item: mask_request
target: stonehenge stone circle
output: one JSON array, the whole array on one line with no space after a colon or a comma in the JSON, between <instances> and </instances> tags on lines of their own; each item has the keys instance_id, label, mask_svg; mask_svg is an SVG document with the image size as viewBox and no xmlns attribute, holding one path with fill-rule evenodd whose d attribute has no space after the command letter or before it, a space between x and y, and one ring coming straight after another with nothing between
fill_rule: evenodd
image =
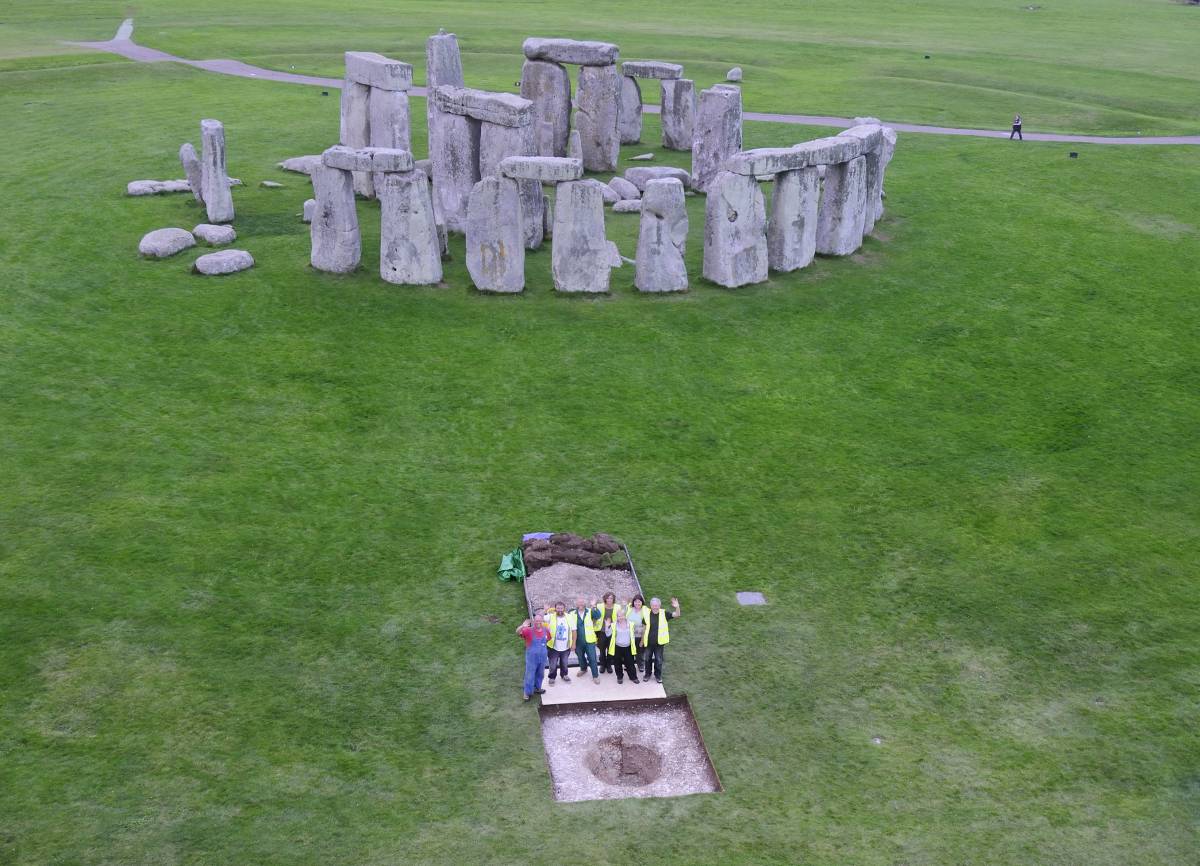
<instances>
[{"instance_id":1,"label":"stonehenge stone circle","mask_svg":"<svg viewBox=\"0 0 1200 866\"><path fill-rule=\"evenodd\" d=\"M523 50L525 57L531 60L543 60L557 63L584 66L604 66L615 65L619 58L619 49L615 44L591 41L582 41L567 39L530 37L523 42Z\"/></svg>"},{"instance_id":2,"label":"stonehenge stone circle","mask_svg":"<svg viewBox=\"0 0 1200 866\"><path fill-rule=\"evenodd\" d=\"M640 141L642 126L642 99L640 87L636 79L628 75L623 75L620 80L621 88L619 114L619 140L621 144L636 143Z\"/></svg>"},{"instance_id":3,"label":"stonehenge stone circle","mask_svg":"<svg viewBox=\"0 0 1200 866\"><path fill-rule=\"evenodd\" d=\"M224 223L234 221L234 209L226 165L226 144L223 124L219 121L205 118L201 123L202 157L202 195L209 223Z\"/></svg>"},{"instance_id":4,"label":"stonehenge stone circle","mask_svg":"<svg viewBox=\"0 0 1200 866\"><path fill-rule=\"evenodd\" d=\"M701 92L694 124L692 155L692 186L697 190L707 192L712 181L723 168L725 160L742 149L742 116L741 93L735 88L717 86Z\"/></svg>"},{"instance_id":5,"label":"stonehenge stone circle","mask_svg":"<svg viewBox=\"0 0 1200 866\"><path fill-rule=\"evenodd\" d=\"M852 254L862 243L867 201L867 174L865 157L859 156L849 161L829 165L826 170L818 216L816 243L816 251L822 255L842 256Z\"/></svg>"},{"instance_id":6,"label":"stonehenge stone circle","mask_svg":"<svg viewBox=\"0 0 1200 866\"><path fill-rule=\"evenodd\" d=\"M195 245L195 239L191 233L181 228L161 228L150 232L143 236L138 247L139 255L156 258L167 258Z\"/></svg>"},{"instance_id":7,"label":"stonehenge stone circle","mask_svg":"<svg viewBox=\"0 0 1200 866\"><path fill-rule=\"evenodd\" d=\"M525 235L518 184L514 179L489 175L480 180L472 191L469 202L466 238L466 258L468 271L477 290L489 292L512 293L522 292L524 286ZM539 215L539 234L542 228Z\"/></svg>"},{"instance_id":8,"label":"stonehenge stone circle","mask_svg":"<svg viewBox=\"0 0 1200 866\"><path fill-rule=\"evenodd\" d=\"M661 84L661 105L662 143L663 147L671 150L690 151L693 146L696 99L693 80L681 79L663 80Z\"/></svg>"},{"instance_id":9,"label":"stonehenge stone circle","mask_svg":"<svg viewBox=\"0 0 1200 866\"><path fill-rule=\"evenodd\" d=\"M428 285L440 282L443 274L441 261L442 247L435 219L429 181L424 172L413 170L381 173L377 188L381 214L380 222L381 232L380 273L384 280L391 283L409 285Z\"/></svg>"},{"instance_id":10,"label":"stonehenge stone circle","mask_svg":"<svg viewBox=\"0 0 1200 866\"><path fill-rule=\"evenodd\" d=\"M575 126L580 136L584 168L590 171L608 171L616 168L618 160L620 143L619 126L621 78L615 65L602 66L583 66L579 73Z\"/></svg>"},{"instance_id":11,"label":"stonehenge stone circle","mask_svg":"<svg viewBox=\"0 0 1200 866\"><path fill-rule=\"evenodd\" d=\"M770 216L767 229L768 264L771 270L786 272L806 267L814 258L820 187L819 171L815 166L801 169L780 172L774 177Z\"/></svg>"},{"instance_id":12,"label":"stonehenge stone circle","mask_svg":"<svg viewBox=\"0 0 1200 866\"><path fill-rule=\"evenodd\" d=\"M188 142L181 145L179 152L180 161L185 173L189 188L196 202L203 205L202 174L202 168L200 159L192 143Z\"/></svg>"},{"instance_id":13,"label":"stonehenge stone circle","mask_svg":"<svg viewBox=\"0 0 1200 866\"><path fill-rule=\"evenodd\" d=\"M663 178L649 181L641 202L641 218L636 256L635 286L641 292L663 292L682 291L688 289L688 278L684 258L688 227L688 219L682 182L674 178Z\"/></svg>"},{"instance_id":14,"label":"stonehenge stone circle","mask_svg":"<svg viewBox=\"0 0 1200 866\"><path fill-rule=\"evenodd\" d=\"M603 200L597 187L581 181L569 181L557 185L552 250L552 273L556 290L566 292L604 293L608 292L612 252L605 234Z\"/></svg>"},{"instance_id":15,"label":"stonehenge stone circle","mask_svg":"<svg viewBox=\"0 0 1200 866\"><path fill-rule=\"evenodd\" d=\"M540 156L561 157L566 156L571 114L571 82L566 68L555 62L526 59L523 66L520 88L520 95L532 102L537 150Z\"/></svg>"},{"instance_id":16,"label":"stonehenge stone circle","mask_svg":"<svg viewBox=\"0 0 1200 866\"><path fill-rule=\"evenodd\" d=\"M357 269L361 256L361 242L351 173L344 170L330 167L323 163L315 168L312 177L316 206L310 226L311 244L311 264L314 269L335 273L348 273Z\"/></svg>"},{"instance_id":17,"label":"stonehenge stone circle","mask_svg":"<svg viewBox=\"0 0 1200 866\"><path fill-rule=\"evenodd\" d=\"M767 280L768 270L765 204L755 177L721 171L710 182L707 200L703 260L703 277L720 285L731 288Z\"/></svg>"},{"instance_id":18,"label":"stonehenge stone circle","mask_svg":"<svg viewBox=\"0 0 1200 866\"><path fill-rule=\"evenodd\" d=\"M244 250L228 249L199 256L192 267L195 272L205 275L224 275L238 272L251 268L255 262L250 253Z\"/></svg>"}]
</instances>

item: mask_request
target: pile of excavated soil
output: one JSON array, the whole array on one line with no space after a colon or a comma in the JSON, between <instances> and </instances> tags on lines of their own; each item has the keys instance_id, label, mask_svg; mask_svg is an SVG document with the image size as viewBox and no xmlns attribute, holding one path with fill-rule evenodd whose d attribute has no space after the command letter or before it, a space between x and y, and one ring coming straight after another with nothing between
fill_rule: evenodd
<instances>
[{"instance_id":1,"label":"pile of excavated soil","mask_svg":"<svg viewBox=\"0 0 1200 866\"><path fill-rule=\"evenodd\" d=\"M526 596L532 609L539 606L549 607L559 601L563 602L569 610L574 608L578 598L582 597L588 603L602 598L603 594L610 591L615 594L618 602L623 604L639 592L637 581L630 571L595 569L563 562L558 562L527 575L524 583Z\"/></svg>"}]
</instances>

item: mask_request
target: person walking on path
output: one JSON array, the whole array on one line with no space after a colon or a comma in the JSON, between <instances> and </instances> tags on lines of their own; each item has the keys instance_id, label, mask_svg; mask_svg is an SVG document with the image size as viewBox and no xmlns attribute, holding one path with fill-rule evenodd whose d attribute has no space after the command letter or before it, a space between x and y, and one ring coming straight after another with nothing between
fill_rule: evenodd
<instances>
[{"instance_id":1,"label":"person walking on path","mask_svg":"<svg viewBox=\"0 0 1200 866\"><path fill-rule=\"evenodd\" d=\"M581 677L589 665L593 681L599 683L597 655L597 625L603 620L598 601L589 607L583 598L577 598L577 608L569 614L570 628L574 635L574 647L579 665L579 672Z\"/></svg>"},{"instance_id":2,"label":"person walking on path","mask_svg":"<svg viewBox=\"0 0 1200 866\"><path fill-rule=\"evenodd\" d=\"M680 618L681 612L678 598L671 597L672 612L661 610L661 599L651 598L648 615L649 619L645 633L644 646L646 654L646 664L645 677L648 681L653 671L657 684L662 682L665 646L669 643L669 620Z\"/></svg>"},{"instance_id":3,"label":"person walking on path","mask_svg":"<svg viewBox=\"0 0 1200 866\"><path fill-rule=\"evenodd\" d=\"M524 700L528 702L533 694L544 694L545 690L541 687L547 659L547 640L551 637L544 624L540 607L530 619L526 619L516 631L517 635L524 639L526 645L524 687Z\"/></svg>"},{"instance_id":4,"label":"person walking on path","mask_svg":"<svg viewBox=\"0 0 1200 866\"><path fill-rule=\"evenodd\" d=\"M608 650L613 662L618 684L623 684L623 674L627 673L633 683L639 683L638 674L634 659L633 648L636 641L631 623L629 621L625 610L618 610L615 621L608 626L605 633L609 636Z\"/></svg>"},{"instance_id":5,"label":"person walking on path","mask_svg":"<svg viewBox=\"0 0 1200 866\"><path fill-rule=\"evenodd\" d=\"M1010 134L1010 141L1015 137L1019 140L1023 141L1022 128L1022 120L1021 116L1018 112L1014 117L1012 124L1012 131Z\"/></svg>"},{"instance_id":6,"label":"person walking on path","mask_svg":"<svg viewBox=\"0 0 1200 866\"><path fill-rule=\"evenodd\" d=\"M634 631L634 654L639 672L644 672L645 666L644 637L649 618L649 612L644 603L644 598L638 593L626 606L626 610L629 622Z\"/></svg>"},{"instance_id":7,"label":"person walking on path","mask_svg":"<svg viewBox=\"0 0 1200 866\"><path fill-rule=\"evenodd\" d=\"M615 594L610 591L605 593L602 598L603 603L601 610L603 618L602 627L605 635L609 634L610 625L615 621L616 615L622 608L615 602ZM606 640L599 645L599 668L601 673L611 673L614 662L608 651L608 644Z\"/></svg>"},{"instance_id":8,"label":"person walking on path","mask_svg":"<svg viewBox=\"0 0 1200 866\"><path fill-rule=\"evenodd\" d=\"M565 610L565 604L559 600L545 618L545 623L550 636L548 644L549 678L550 686L556 685L556 676L561 672L562 682L570 682L568 660L571 649L573 629Z\"/></svg>"}]
</instances>

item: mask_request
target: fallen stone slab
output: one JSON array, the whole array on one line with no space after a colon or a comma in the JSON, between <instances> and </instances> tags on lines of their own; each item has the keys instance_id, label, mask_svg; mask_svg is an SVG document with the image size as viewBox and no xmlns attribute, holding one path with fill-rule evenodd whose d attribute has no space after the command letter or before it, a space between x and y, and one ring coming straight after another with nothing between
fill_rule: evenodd
<instances>
[{"instance_id":1,"label":"fallen stone slab","mask_svg":"<svg viewBox=\"0 0 1200 866\"><path fill-rule=\"evenodd\" d=\"M336 145L327 149L322 155L323 164L332 168L351 171L378 172L404 172L413 170L414 162L411 151L387 148L375 148L371 147L353 148L341 145Z\"/></svg>"},{"instance_id":2,"label":"fallen stone slab","mask_svg":"<svg viewBox=\"0 0 1200 866\"><path fill-rule=\"evenodd\" d=\"M688 231L688 220L682 183L673 177L650 181L641 202L641 218L635 265L635 286L641 292L663 292L682 291L688 289L688 277L684 261L685 247Z\"/></svg>"},{"instance_id":3,"label":"fallen stone slab","mask_svg":"<svg viewBox=\"0 0 1200 866\"><path fill-rule=\"evenodd\" d=\"M200 159L193 145L189 142L182 144L179 151L180 161L185 173L189 188L198 203L203 204L203 172Z\"/></svg>"},{"instance_id":4,"label":"fallen stone slab","mask_svg":"<svg viewBox=\"0 0 1200 866\"><path fill-rule=\"evenodd\" d=\"M533 101L511 93L494 92L447 85L441 85L434 90L434 98L437 109L445 113L470 117L474 119L511 127L528 126L533 120Z\"/></svg>"},{"instance_id":5,"label":"fallen stone slab","mask_svg":"<svg viewBox=\"0 0 1200 866\"><path fill-rule=\"evenodd\" d=\"M431 159L426 158L414 160L414 170L423 171L432 181L433 173L433 164Z\"/></svg>"},{"instance_id":6,"label":"fallen stone slab","mask_svg":"<svg viewBox=\"0 0 1200 866\"><path fill-rule=\"evenodd\" d=\"M622 200L613 204L612 209L614 213L636 213L641 211L642 207L642 203L640 199L634 200Z\"/></svg>"},{"instance_id":7,"label":"fallen stone slab","mask_svg":"<svg viewBox=\"0 0 1200 866\"><path fill-rule=\"evenodd\" d=\"M683 65L656 61L626 61L621 64L623 75L636 78L667 80L681 78L683 73Z\"/></svg>"},{"instance_id":8,"label":"fallen stone slab","mask_svg":"<svg viewBox=\"0 0 1200 866\"><path fill-rule=\"evenodd\" d=\"M711 182L706 203L705 235L703 257L703 274L706 279L729 288L766 281L768 274L768 259L765 204L758 182L752 177L721 171Z\"/></svg>"},{"instance_id":9,"label":"fallen stone slab","mask_svg":"<svg viewBox=\"0 0 1200 866\"><path fill-rule=\"evenodd\" d=\"M266 180L260 181L260 187L265 188L272 189L283 188L284 184L274 181Z\"/></svg>"},{"instance_id":10,"label":"fallen stone slab","mask_svg":"<svg viewBox=\"0 0 1200 866\"><path fill-rule=\"evenodd\" d=\"M692 178L688 171L680 168L667 166L654 166L642 167L629 167L625 172L624 177L640 191L644 191L649 181L666 178L674 178L679 180L685 189L691 184Z\"/></svg>"},{"instance_id":11,"label":"fallen stone slab","mask_svg":"<svg viewBox=\"0 0 1200 866\"><path fill-rule=\"evenodd\" d=\"M194 264L194 272L205 275L224 275L238 272L251 268L255 263L250 253L244 250L231 249L205 254L197 258Z\"/></svg>"},{"instance_id":12,"label":"fallen stone slab","mask_svg":"<svg viewBox=\"0 0 1200 866\"><path fill-rule=\"evenodd\" d=\"M127 184L126 195L135 197L142 196L191 191L190 185L187 179L171 180L147 180L133 180Z\"/></svg>"},{"instance_id":13,"label":"fallen stone slab","mask_svg":"<svg viewBox=\"0 0 1200 866\"><path fill-rule=\"evenodd\" d=\"M624 200L633 200L640 199L641 195L641 188L630 181L624 178L618 176L613 178L607 183L611 188L620 195L620 198Z\"/></svg>"},{"instance_id":14,"label":"fallen stone slab","mask_svg":"<svg viewBox=\"0 0 1200 866\"><path fill-rule=\"evenodd\" d=\"M728 70L726 80L730 82L741 82L743 79L743 71L741 67L736 66Z\"/></svg>"},{"instance_id":15,"label":"fallen stone slab","mask_svg":"<svg viewBox=\"0 0 1200 866\"><path fill-rule=\"evenodd\" d=\"M237 237L235 229L231 226L202 223L194 227L192 234L197 238L212 246L218 246L233 242Z\"/></svg>"},{"instance_id":16,"label":"fallen stone slab","mask_svg":"<svg viewBox=\"0 0 1200 866\"><path fill-rule=\"evenodd\" d=\"M580 160L561 157L535 156L511 156L501 160L499 165L500 171L504 176L516 179L536 180L542 183L555 183L576 180L583 176L583 166Z\"/></svg>"},{"instance_id":17,"label":"fallen stone slab","mask_svg":"<svg viewBox=\"0 0 1200 866\"><path fill-rule=\"evenodd\" d=\"M615 64L619 58L619 48L615 44L593 41L583 41L560 38L546 38L530 37L523 42L524 55L529 59L584 66L605 66Z\"/></svg>"},{"instance_id":18,"label":"fallen stone slab","mask_svg":"<svg viewBox=\"0 0 1200 866\"><path fill-rule=\"evenodd\" d=\"M288 158L276 164L278 167L286 171L307 175L311 175L318 164L320 164L322 156L319 154Z\"/></svg>"},{"instance_id":19,"label":"fallen stone slab","mask_svg":"<svg viewBox=\"0 0 1200 866\"><path fill-rule=\"evenodd\" d=\"M646 153L629 157L629 160L634 161L648 161L654 159L654 153Z\"/></svg>"},{"instance_id":20,"label":"fallen stone slab","mask_svg":"<svg viewBox=\"0 0 1200 866\"><path fill-rule=\"evenodd\" d=\"M196 241L193 235L185 229L172 227L154 230L144 235L139 243L138 250L142 256L158 258L167 258L195 245Z\"/></svg>"},{"instance_id":21,"label":"fallen stone slab","mask_svg":"<svg viewBox=\"0 0 1200 866\"><path fill-rule=\"evenodd\" d=\"M374 52L347 51L344 56L345 60L345 77L353 82L390 91L408 91L412 85L412 67L409 63L389 58Z\"/></svg>"}]
</instances>

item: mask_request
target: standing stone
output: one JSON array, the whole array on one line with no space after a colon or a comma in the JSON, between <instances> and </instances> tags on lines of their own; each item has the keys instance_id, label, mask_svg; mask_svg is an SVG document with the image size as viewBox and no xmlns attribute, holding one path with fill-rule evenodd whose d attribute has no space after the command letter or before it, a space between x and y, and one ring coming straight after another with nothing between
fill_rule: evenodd
<instances>
[{"instance_id":1,"label":"standing stone","mask_svg":"<svg viewBox=\"0 0 1200 866\"><path fill-rule=\"evenodd\" d=\"M514 127L485 122L481 126L479 165L480 177L501 177L500 163L504 158L516 156L537 156L533 125ZM543 241L543 218L542 214L543 196L540 183L535 179L522 179L517 181L521 205L521 212L525 235L524 242L527 249L537 249Z\"/></svg>"},{"instance_id":2,"label":"standing stone","mask_svg":"<svg viewBox=\"0 0 1200 866\"><path fill-rule=\"evenodd\" d=\"M805 267L814 259L820 189L819 170L815 167L783 172L775 175L767 233L768 262L770 269L781 272L791 271Z\"/></svg>"},{"instance_id":3,"label":"standing stone","mask_svg":"<svg viewBox=\"0 0 1200 866\"><path fill-rule=\"evenodd\" d=\"M647 186L641 202L641 218L636 256L635 286L642 292L666 292L687 290L688 279L684 258L688 222L683 185L679 180L670 178L651 181Z\"/></svg>"},{"instance_id":4,"label":"standing stone","mask_svg":"<svg viewBox=\"0 0 1200 866\"><path fill-rule=\"evenodd\" d=\"M643 102L640 87L636 78L629 76L621 76L621 93L619 123L619 139L621 144L639 143L642 129Z\"/></svg>"},{"instance_id":5,"label":"standing stone","mask_svg":"<svg viewBox=\"0 0 1200 866\"><path fill-rule=\"evenodd\" d=\"M511 293L521 292L524 287L524 233L518 185L513 179L489 175L476 184L470 195L466 231L467 267L474 284L480 291Z\"/></svg>"},{"instance_id":6,"label":"standing stone","mask_svg":"<svg viewBox=\"0 0 1200 866\"><path fill-rule=\"evenodd\" d=\"M706 203L705 235L703 261L703 277L729 288L767 280L768 258L766 236L766 217L763 196L754 177L720 171L711 182Z\"/></svg>"},{"instance_id":7,"label":"standing stone","mask_svg":"<svg viewBox=\"0 0 1200 866\"><path fill-rule=\"evenodd\" d=\"M372 87L369 99L369 146L376 147L411 151L410 110L408 94L403 91L391 91Z\"/></svg>"},{"instance_id":8,"label":"standing stone","mask_svg":"<svg viewBox=\"0 0 1200 866\"><path fill-rule=\"evenodd\" d=\"M226 145L223 124L219 121L205 118L201 123L202 155L202 197L205 204L209 223L219 223L232 222L234 218L234 209L226 165Z\"/></svg>"},{"instance_id":9,"label":"standing stone","mask_svg":"<svg viewBox=\"0 0 1200 866\"><path fill-rule=\"evenodd\" d=\"M426 88L428 96L426 102L427 114L428 150L429 155L434 154L440 146L438 135L440 130L436 129L433 120L435 105L432 95L437 86L446 85L461 87L465 84L459 48L455 34L448 34L442 29L438 34L428 37L426 47Z\"/></svg>"},{"instance_id":10,"label":"standing stone","mask_svg":"<svg viewBox=\"0 0 1200 866\"><path fill-rule=\"evenodd\" d=\"M873 203L874 217L875 221L881 220L884 212L883 199L885 194L884 189L884 180L887 168L893 158L897 141L897 135L894 129L889 127L883 127L883 142L881 146L879 170L878 191L878 196Z\"/></svg>"},{"instance_id":11,"label":"standing stone","mask_svg":"<svg viewBox=\"0 0 1200 866\"><path fill-rule=\"evenodd\" d=\"M357 269L361 256L361 242L351 172L322 165L315 166L312 176L316 205L310 227L311 241L311 264L314 269L335 273L348 273Z\"/></svg>"},{"instance_id":12,"label":"standing stone","mask_svg":"<svg viewBox=\"0 0 1200 866\"><path fill-rule=\"evenodd\" d=\"M443 215L448 229L460 233L465 231L467 206L471 191L480 178L479 158L481 122L470 117L435 111L433 122L438 128L439 149L431 152L433 167L433 187L440 211Z\"/></svg>"},{"instance_id":13,"label":"standing stone","mask_svg":"<svg viewBox=\"0 0 1200 866\"><path fill-rule=\"evenodd\" d=\"M340 144L353 148L362 148L370 146L370 113L369 108L371 88L367 85L353 81L346 77L341 94L340 111ZM368 198L375 196L371 173L356 171L354 175L354 190L356 194Z\"/></svg>"},{"instance_id":14,"label":"standing stone","mask_svg":"<svg viewBox=\"0 0 1200 866\"><path fill-rule=\"evenodd\" d=\"M825 175L823 192L819 208L816 244L816 251L823 255L842 256L852 254L861 246L867 201L866 170L866 159L861 156L846 162L828 166Z\"/></svg>"},{"instance_id":15,"label":"standing stone","mask_svg":"<svg viewBox=\"0 0 1200 866\"><path fill-rule=\"evenodd\" d=\"M615 169L618 160L620 143L619 124L621 89L621 77L615 64L607 66L585 66L580 69L575 120L575 126L580 135L584 168L590 171L607 171Z\"/></svg>"},{"instance_id":16,"label":"standing stone","mask_svg":"<svg viewBox=\"0 0 1200 866\"><path fill-rule=\"evenodd\" d=\"M543 237L548 240L552 239L553 229L553 207L551 199L548 195L543 195Z\"/></svg>"},{"instance_id":17,"label":"standing stone","mask_svg":"<svg viewBox=\"0 0 1200 866\"><path fill-rule=\"evenodd\" d=\"M611 251L605 233L604 209L603 200L597 186L581 181L571 181L558 184L556 192L552 252L552 270L555 289L564 292L604 293L609 290Z\"/></svg>"},{"instance_id":18,"label":"standing stone","mask_svg":"<svg viewBox=\"0 0 1200 866\"><path fill-rule=\"evenodd\" d=\"M687 78L661 81L661 108L662 142L664 148L672 150L687 151L692 149L693 144L696 103L694 81Z\"/></svg>"},{"instance_id":19,"label":"standing stone","mask_svg":"<svg viewBox=\"0 0 1200 866\"><path fill-rule=\"evenodd\" d=\"M379 173L376 186L381 212L381 244L380 275L387 282L408 285L426 285L439 283L442 278L441 249L427 176L419 171Z\"/></svg>"},{"instance_id":20,"label":"standing stone","mask_svg":"<svg viewBox=\"0 0 1200 866\"><path fill-rule=\"evenodd\" d=\"M538 155L559 157L566 156L571 114L571 87L569 73L561 64L546 61L526 60L523 66L520 87L521 96L533 102L535 137Z\"/></svg>"},{"instance_id":21,"label":"standing stone","mask_svg":"<svg viewBox=\"0 0 1200 866\"><path fill-rule=\"evenodd\" d=\"M718 86L702 91L695 120L692 151L692 185L694 189L707 192L711 182L722 169L725 159L742 149L742 115L741 92L735 88Z\"/></svg>"},{"instance_id":22,"label":"standing stone","mask_svg":"<svg viewBox=\"0 0 1200 866\"><path fill-rule=\"evenodd\" d=\"M567 157L573 159L579 159L582 163L582 145L579 132L575 129L570 131L568 138Z\"/></svg>"},{"instance_id":23,"label":"standing stone","mask_svg":"<svg viewBox=\"0 0 1200 866\"><path fill-rule=\"evenodd\" d=\"M189 141L180 146L179 157L187 179L188 186L197 202L203 204L202 177L203 173L201 163L193 145Z\"/></svg>"}]
</instances>

